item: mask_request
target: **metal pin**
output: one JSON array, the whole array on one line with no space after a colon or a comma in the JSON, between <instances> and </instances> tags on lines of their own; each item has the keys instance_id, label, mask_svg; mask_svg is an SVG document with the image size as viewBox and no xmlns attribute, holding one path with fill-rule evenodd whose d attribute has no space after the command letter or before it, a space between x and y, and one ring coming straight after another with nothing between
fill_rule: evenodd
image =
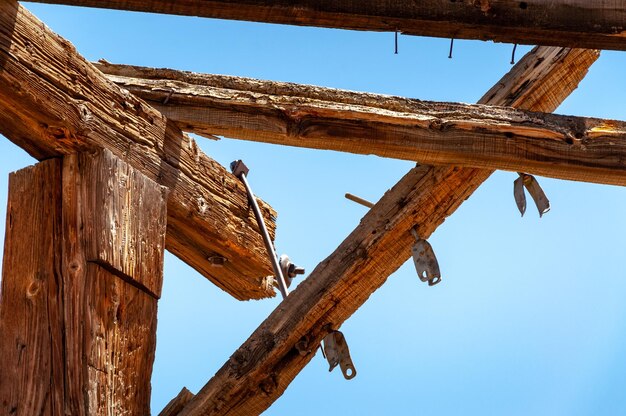
<instances>
[{"instance_id":1,"label":"metal pin","mask_svg":"<svg viewBox=\"0 0 626 416\"><path fill-rule=\"evenodd\" d=\"M512 55L510 64L513 65L515 64L515 56L517 45L518 44L514 44L513 51L512 50Z\"/></svg>"},{"instance_id":2,"label":"metal pin","mask_svg":"<svg viewBox=\"0 0 626 416\"><path fill-rule=\"evenodd\" d=\"M393 53L398 54L398 31L396 28L395 35L395 52Z\"/></svg>"},{"instance_id":3,"label":"metal pin","mask_svg":"<svg viewBox=\"0 0 626 416\"><path fill-rule=\"evenodd\" d=\"M369 208L373 208L375 204L371 202L357 196L353 195L349 193L345 193L345 198L364 206Z\"/></svg>"},{"instance_id":4,"label":"metal pin","mask_svg":"<svg viewBox=\"0 0 626 416\"><path fill-rule=\"evenodd\" d=\"M449 55L448 58L451 59L452 59L452 55L454 42L454 38L451 38L450 43Z\"/></svg>"}]
</instances>

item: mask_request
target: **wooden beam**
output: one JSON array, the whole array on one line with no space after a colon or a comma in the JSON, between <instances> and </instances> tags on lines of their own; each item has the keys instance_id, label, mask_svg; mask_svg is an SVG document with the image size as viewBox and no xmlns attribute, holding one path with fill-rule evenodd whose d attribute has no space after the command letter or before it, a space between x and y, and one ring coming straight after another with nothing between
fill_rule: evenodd
<instances>
[{"instance_id":1,"label":"wooden beam","mask_svg":"<svg viewBox=\"0 0 626 416\"><path fill-rule=\"evenodd\" d=\"M186 405L194 396L187 388L183 387L176 397L169 402L165 407L159 414L159 416L178 416L179 414Z\"/></svg>"},{"instance_id":2,"label":"wooden beam","mask_svg":"<svg viewBox=\"0 0 626 416\"><path fill-rule=\"evenodd\" d=\"M420 166L412 170L371 209L358 226L327 259L322 262L259 327L181 412L179 416L214 415L242 415L259 414L280 397L290 383L315 354L317 347L330 328L337 328L356 311L385 280L410 257L410 248L414 241L410 231L416 225L422 238L426 238L474 192L492 171L461 168ZM549 111L554 109L573 91L597 57L595 52L552 48L538 48L528 54L483 100L488 103ZM303 355L299 354L295 344L307 339L310 353Z\"/></svg>"},{"instance_id":3,"label":"wooden beam","mask_svg":"<svg viewBox=\"0 0 626 416\"><path fill-rule=\"evenodd\" d=\"M201 151L194 142L161 114L144 102L113 84L79 54L71 44L54 33L15 1L0 1L0 133L40 160L80 151L107 148L151 179L169 188L167 249L226 291L239 299L255 299L273 296L275 291L266 276L271 275L271 268L254 216L249 208L245 189L237 178ZM262 209L272 236L275 229L275 213L267 204L261 203ZM207 258L221 256L227 260L221 267L214 266Z\"/></svg>"},{"instance_id":4,"label":"wooden beam","mask_svg":"<svg viewBox=\"0 0 626 416\"><path fill-rule=\"evenodd\" d=\"M8 415L73 415L150 414L150 378L156 345L157 300L162 287L164 246L166 226L166 190L105 150L96 154L67 155L63 160L52 159L10 175L10 183L0 308L0 356L2 360L2 376L0 380L0 413Z\"/></svg>"},{"instance_id":5,"label":"wooden beam","mask_svg":"<svg viewBox=\"0 0 626 416\"><path fill-rule=\"evenodd\" d=\"M520 171L554 178L626 186L626 123L611 120L557 115L494 106L433 102L301 85L223 76L198 74L165 69L157 69L102 63L97 66L113 81L149 102L185 130L201 134L212 134L253 141L381 156L415 161L426 164Z\"/></svg>"},{"instance_id":6,"label":"wooden beam","mask_svg":"<svg viewBox=\"0 0 626 416\"><path fill-rule=\"evenodd\" d=\"M40 2L194 16L309 26L375 31L399 31L404 34L447 38L489 40L501 42L589 48L626 50L626 1L536 0L519 1L503 0L425 0L415 1L403 0L395 1L363 0L358 1L300 0L293 1L279 0L238 0L232 1L176 0L34 0Z\"/></svg>"},{"instance_id":7,"label":"wooden beam","mask_svg":"<svg viewBox=\"0 0 626 416\"><path fill-rule=\"evenodd\" d=\"M51 386L63 386L63 371L54 371L57 363L63 363L62 346L57 338L53 343L49 333L62 333L60 296L58 284L53 275L59 264L55 254L60 251L60 241L54 238L61 228L60 206L61 202L61 191L60 187L61 165L59 160L51 160L15 173L9 177L9 185L5 240L0 295L0 349L2 373L0 380L0 413L8 415L54 415L63 414L63 392L52 391ZM48 380L50 385L43 384L40 380Z\"/></svg>"}]
</instances>

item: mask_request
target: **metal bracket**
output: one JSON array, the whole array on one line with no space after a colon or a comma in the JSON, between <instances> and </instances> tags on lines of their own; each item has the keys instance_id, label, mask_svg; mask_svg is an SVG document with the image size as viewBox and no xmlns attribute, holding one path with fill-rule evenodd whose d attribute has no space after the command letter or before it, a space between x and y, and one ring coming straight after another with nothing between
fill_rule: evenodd
<instances>
[{"instance_id":1,"label":"metal bracket","mask_svg":"<svg viewBox=\"0 0 626 416\"><path fill-rule=\"evenodd\" d=\"M540 217L550 210L550 202L536 179L533 175L522 173L518 173L519 177L514 182L514 197L518 208L522 216L523 216L526 210L526 198L524 188L525 188L531 196L538 210Z\"/></svg>"},{"instance_id":2,"label":"metal bracket","mask_svg":"<svg viewBox=\"0 0 626 416\"><path fill-rule=\"evenodd\" d=\"M323 340L323 352L329 364L329 372L339 365L345 379L350 380L356 376L356 370L352 362L348 346L343 333L339 331L331 331Z\"/></svg>"},{"instance_id":3,"label":"metal bracket","mask_svg":"<svg viewBox=\"0 0 626 416\"><path fill-rule=\"evenodd\" d=\"M247 177L249 173L249 169L242 160L236 160L238 161L233 161L230 166L231 170L233 174L234 175L239 178L242 173Z\"/></svg>"},{"instance_id":4,"label":"metal bracket","mask_svg":"<svg viewBox=\"0 0 626 416\"><path fill-rule=\"evenodd\" d=\"M428 282L428 286L433 286L441 282L441 274L436 256L432 247L428 241L419 237L414 227L411 232L416 241L412 248L412 256L417 273L422 282Z\"/></svg>"}]
</instances>

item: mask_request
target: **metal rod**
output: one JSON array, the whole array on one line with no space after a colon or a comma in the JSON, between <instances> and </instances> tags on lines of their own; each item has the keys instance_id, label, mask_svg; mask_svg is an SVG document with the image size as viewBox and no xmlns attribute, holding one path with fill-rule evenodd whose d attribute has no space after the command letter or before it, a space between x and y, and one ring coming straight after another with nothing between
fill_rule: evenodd
<instances>
[{"instance_id":1,"label":"metal rod","mask_svg":"<svg viewBox=\"0 0 626 416\"><path fill-rule=\"evenodd\" d=\"M395 49L394 53L397 54L398 54L398 30L396 30L395 33Z\"/></svg>"},{"instance_id":2,"label":"metal rod","mask_svg":"<svg viewBox=\"0 0 626 416\"><path fill-rule=\"evenodd\" d=\"M374 203L368 201L357 196L353 195L349 193L346 193L344 197L352 201L367 207L370 208L374 207Z\"/></svg>"},{"instance_id":3,"label":"metal rod","mask_svg":"<svg viewBox=\"0 0 626 416\"><path fill-rule=\"evenodd\" d=\"M511 60L510 64L513 65L515 64L515 55L517 47L518 46L517 43L515 43L512 52Z\"/></svg>"},{"instance_id":4,"label":"metal rod","mask_svg":"<svg viewBox=\"0 0 626 416\"><path fill-rule=\"evenodd\" d=\"M278 281L279 288L284 300L288 296L289 292L274 248L268 232L261 212L255 197L246 178L246 174L242 172L239 176L247 191L249 200L254 212L258 224L267 250L269 254L273 269Z\"/></svg>"}]
</instances>

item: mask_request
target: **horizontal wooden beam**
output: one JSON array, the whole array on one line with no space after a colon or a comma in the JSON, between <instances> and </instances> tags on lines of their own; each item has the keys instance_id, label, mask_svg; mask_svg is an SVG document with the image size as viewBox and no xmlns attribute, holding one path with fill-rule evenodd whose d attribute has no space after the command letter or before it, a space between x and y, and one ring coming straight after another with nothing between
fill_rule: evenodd
<instances>
[{"instance_id":1,"label":"horizontal wooden beam","mask_svg":"<svg viewBox=\"0 0 626 416\"><path fill-rule=\"evenodd\" d=\"M71 44L54 33L15 1L0 1L0 133L39 160L76 152L106 148L148 177L169 189L166 248L237 299L255 299L273 296L274 290L266 277L272 274L261 236L248 203L246 191L238 179L199 149L195 142L181 132L177 126L145 102L110 82L90 63L80 56ZM262 208L271 232L275 229L275 212L264 202ZM221 256L227 260L221 267L214 266L208 258Z\"/></svg>"},{"instance_id":2,"label":"horizontal wooden beam","mask_svg":"<svg viewBox=\"0 0 626 416\"><path fill-rule=\"evenodd\" d=\"M421 237L426 238L474 192L492 171L462 168L421 166L412 170L371 209L358 226L330 256L319 265L261 325L181 412L179 416L218 415L243 415L260 414L282 395L289 384L311 359L329 328L337 328L356 311L387 278L410 257L411 245L415 242L410 231L415 225ZM535 110L552 111L573 91L597 57L596 53L584 50L566 50L558 48L537 48L530 53L482 99L483 103L517 106ZM307 340L309 353L300 354L295 344Z\"/></svg>"},{"instance_id":3,"label":"horizontal wooden beam","mask_svg":"<svg viewBox=\"0 0 626 416\"><path fill-rule=\"evenodd\" d=\"M234 0L226 1L184 0L34 0L39 2L182 15L308 26L374 31L399 31L404 34L447 38L489 40L500 42L605 49L626 50L626 1L536 0L518 1L504 0L431 0L411 1L407 0L391 1L367 0L354 1L304 0L289 1L283 0Z\"/></svg>"},{"instance_id":4,"label":"horizontal wooden beam","mask_svg":"<svg viewBox=\"0 0 626 416\"><path fill-rule=\"evenodd\" d=\"M626 122L540 113L505 107L434 102L337 90L317 87L214 75L206 75L163 69L155 69L103 63L97 66L119 85L147 100L185 130L201 134L221 135L232 138L294 146L374 155L415 161L426 164L520 171L554 178L626 186Z\"/></svg>"}]
</instances>

